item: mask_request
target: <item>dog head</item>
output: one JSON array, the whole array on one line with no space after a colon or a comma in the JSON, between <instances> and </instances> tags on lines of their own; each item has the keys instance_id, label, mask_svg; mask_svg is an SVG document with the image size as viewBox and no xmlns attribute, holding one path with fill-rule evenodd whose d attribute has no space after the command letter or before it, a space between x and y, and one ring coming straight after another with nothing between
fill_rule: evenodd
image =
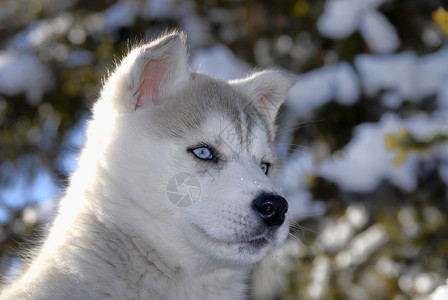
<instances>
[{"instance_id":1,"label":"dog head","mask_svg":"<svg viewBox=\"0 0 448 300\"><path fill-rule=\"evenodd\" d=\"M182 242L180 248L191 249L210 259L238 263L253 263L259 260L270 250L285 240L289 230L286 212L289 205L272 183L277 163L274 146L276 114L291 85L290 80L278 71L266 71L255 73L243 79L224 82L190 70L183 35L179 33L170 33L151 43L132 50L107 80L100 101L95 105L93 125L101 127L95 142L98 148L100 169L107 173L106 191L111 202L127 201L119 205L127 207L116 214L123 217L125 210L134 209L132 219L125 221L139 233L149 232L161 239L174 238Z\"/></svg>"}]
</instances>

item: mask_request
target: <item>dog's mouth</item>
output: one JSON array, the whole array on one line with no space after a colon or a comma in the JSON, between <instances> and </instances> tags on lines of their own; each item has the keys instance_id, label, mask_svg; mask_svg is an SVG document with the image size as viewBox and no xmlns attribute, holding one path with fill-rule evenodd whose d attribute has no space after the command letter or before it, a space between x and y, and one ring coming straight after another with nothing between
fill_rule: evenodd
<instances>
[{"instance_id":1,"label":"dog's mouth","mask_svg":"<svg viewBox=\"0 0 448 300\"><path fill-rule=\"evenodd\" d=\"M269 244L269 240L265 237L261 237L259 238L253 239L246 241L241 242L245 244L246 244L253 248L263 248Z\"/></svg>"},{"instance_id":2,"label":"dog's mouth","mask_svg":"<svg viewBox=\"0 0 448 300\"><path fill-rule=\"evenodd\" d=\"M239 246L240 249L250 249L254 250L264 248L270 244L270 240L267 234L260 234L252 237L235 239L236 240L227 240L221 239L214 237L209 234L202 228L196 224L192 224L193 228L199 236L200 236L209 243L226 247L230 247Z\"/></svg>"}]
</instances>

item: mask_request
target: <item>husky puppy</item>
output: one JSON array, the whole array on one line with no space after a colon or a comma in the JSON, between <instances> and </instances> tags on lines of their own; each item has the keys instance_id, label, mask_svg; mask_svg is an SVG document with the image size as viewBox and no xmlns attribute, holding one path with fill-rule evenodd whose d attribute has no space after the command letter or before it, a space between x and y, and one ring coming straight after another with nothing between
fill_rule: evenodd
<instances>
[{"instance_id":1,"label":"husky puppy","mask_svg":"<svg viewBox=\"0 0 448 300\"><path fill-rule=\"evenodd\" d=\"M0 292L0 300L40 299L44 300L93 299L132 299L181 300L244 299L247 295L247 280L252 265L260 260L271 250L285 241L289 230L286 214L288 204L271 182L277 164L274 146L275 116L291 85L291 81L280 72L271 70L255 73L243 79L225 82L190 70L182 32L173 32L131 51L109 76L95 105L88 126L86 143L80 157L78 170L74 172L65 195L61 200L57 216L44 243L22 276Z\"/></svg>"}]
</instances>

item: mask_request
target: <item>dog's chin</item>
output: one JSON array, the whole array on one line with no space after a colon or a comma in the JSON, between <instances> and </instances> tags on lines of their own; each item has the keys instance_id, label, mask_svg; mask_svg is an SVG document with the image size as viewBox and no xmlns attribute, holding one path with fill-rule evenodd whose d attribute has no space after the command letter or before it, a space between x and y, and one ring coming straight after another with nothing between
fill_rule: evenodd
<instances>
[{"instance_id":1,"label":"dog's chin","mask_svg":"<svg viewBox=\"0 0 448 300\"><path fill-rule=\"evenodd\" d=\"M253 264L261 260L269 251L283 243L286 238L287 232L287 228L282 228L278 230L271 231L267 231L263 234L256 235L242 239L225 239L212 236L199 226L195 224L191 224L191 234L189 240L190 244L209 258L219 262L241 264Z\"/></svg>"}]
</instances>

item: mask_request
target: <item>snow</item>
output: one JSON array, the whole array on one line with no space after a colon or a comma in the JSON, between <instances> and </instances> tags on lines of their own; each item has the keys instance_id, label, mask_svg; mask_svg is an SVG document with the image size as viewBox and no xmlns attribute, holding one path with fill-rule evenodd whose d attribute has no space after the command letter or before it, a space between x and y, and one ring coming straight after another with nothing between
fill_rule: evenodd
<instances>
[{"instance_id":1,"label":"snow","mask_svg":"<svg viewBox=\"0 0 448 300\"><path fill-rule=\"evenodd\" d=\"M224 80L229 80L245 76L245 75L249 70L249 66L245 63L239 60L228 48L223 45L217 45L208 49L199 49L193 52L191 63L192 68L196 71L212 76L212 77Z\"/></svg>"},{"instance_id":2,"label":"snow","mask_svg":"<svg viewBox=\"0 0 448 300\"><path fill-rule=\"evenodd\" d=\"M310 118L314 110L333 99L342 105L351 105L358 100L361 87L367 96L373 98L381 92L386 91L381 100L386 107L397 108L401 105L404 99L415 101L419 101L423 98L435 94L439 94L439 101L442 106L448 107L448 49L442 49L437 52L419 58L412 52L384 55L358 55L355 59L355 66L359 74L359 78L352 66L345 62L332 66L326 66L298 76L298 81L290 91L286 103L298 118Z\"/></svg>"},{"instance_id":3,"label":"snow","mask_svg":"<svg viewBox=\"0 0 448 300\"><path fill-rule=\"evenodd\" d=\"M365 13L374 9L387 0L328 0L326 3L324 12L318 21L318 28L323 35L332 38L344 38L351 34L356 30L363 18Z\"/></svg>"},{"instance_id":4,"label":"snow","mask_svg":"<svg viewBox=\"0 0 448 300\"><path fill-rule=\"evenodd\" d=\"M299 76L296 84L291 88L286 101L289 108L293 110L297 117L310 117L314 109L321 106L334 99L339 103L345 105L353 104L358 99L360 91L359 82L356 74L353 69L348 63L343 62L334 66L330 66L315 70Z\"/></svg>"},{"instance_id":5,"label":"snow","mask_svg":"<svg viewBox=\"0 0 448 300\"><path fill-rule=\"evenodd\" d=\"M392 24L380 13L375 9L387 0L327 0L324 12L318 20L318 29L323 35L334 39L346 38L358 29L373 52L384 53L394 52L400 44L400 40L396 31Z\"/></svg>"},{"instance_id":6,"label":"snow","mask_svg":"<svg viewBox=\"0 0 448 300\"><path fill-rule=\"evenodd\" d=\"M143 10L143 15L147 18L151 19L162 18L166 18L171 16L172 10L171 12L174 2L173 0L147 0L145 4L145 6Z\"/></svg>"},{"instance_id":7,"label":"snow","mask_svg":"<svg viewBox=\"0 0 448 300\"><path fill-rule=\"evenodd\" d=\"M448 283L447 281L446 285L442 285L436 288L434 292L430 295L429 296L429 300L444 300L448 299Z\"/></svg>"},{"instance_id":8,"label":"snow","mask_svg":"<svg viewBox=\"0 0 448 300\"><path fill-rule=\"evenodd\" d=\"M320 215L324 214L324 206L320 203L316 201L312 201L312 194L307 190L308 184L308 179L314 172L315 161L312 152L309 150L301 150L295 152L288 158L284 161L283 167L277 177L277 183L288 200L289 205L288 216L293 220L298 220L306 217Z\"/></svg>"},{"instance_id":9,"label":"snow","mask_svg":"<svg viewBox=\"0 0 448 300\"><path fill-rule=\"evenodd\" d=\"M440 86L439 84L438 91L437 104L439 107L439 108L448 110L448 76L443 76L441 79Z\"/></svg>"},{"instance_id":10,"label":"snow","mask_svg":"<svg viewBox=\"0 0 448 300\"><path fill-rule=\"evenodd\" d=\"M385 114L379 123L365 123L360 125L355 128L353 137L349 144L343 149L341 154L337 154L327 159L320 164L318 174L329 180L337 183L345 190L357 192L369 192L376 188L382 180L387 179L394 184L406 191L412 191L416 186L417 181L416 174L418 163L417 157L411 154L401 165L397 166L394 163L397 154L393 151L387 150L385 144L385 136L388 134L397 134L404 126L404 121L392 114Z\"/></svg>"},{"instance_id":11,"label":"snow","mask_svg":"<svg viewBox=\"0 0 448 300\"><path fill-rule=\"evenodd\" d=\"M389 91L380 96L380 100L383 106L384 106L391 109L397 109L401 106L403 102L403 98L396 92L392 91Z\"/></svg>"},{"instance_id":12,"label":"snow","mask_svg":"<svg viewBox=\"0 0 448 300\"><path fill-rule=\"evenodd\" d=\"M280 183L283 190L287 191L293 189L291 190L296 190L298 187L304 189L307 185L307 176L313 173L315 162L312 151L305 149L294 152L284 163L284 166L281 173L278 177L282 179Z\"/></svg>"},{"instance_id":13,"label":"snow","mask_svg":"<svg viewBox=\"0 0 448 300\"><path fill-rule=\"evenodd\" d=\"M413 99L416 97L415 92L415 83L414 66L418 63L417 58L414 53L409 52L393 55L358 55L355 59L355 64L359 72L364 91L368 96L373 97L379 92L383 90L391 90L396 92L402 97L406 99Z\"/></svg>"},{"instance_id":14,"label":"snow","mask_svg":"<svg viewBox=\"0 0 448 300\"><path fill-rule=\"evenodd\" d=\"M361 34L364 38L369 47L373 52L380 53L389 53L394 51L398 48L400 44L400 40L397 33L396 29L390 23L382 14L375 10L369 10L364 16L359 29Z\"/></svg>"},{"instance_id":15,"label":"snow","mask_svg":"<svg viewBox=\"0 0 448 300\"><path fill-rule=\"evenodd\" d=\"M334 96L336 101L340 104L345 105L349 105L353 104L358 100L360 92L359 80L354 70L348 63L343 62L335 66L333 70L333 81L335 92Z\"/></svg>"},{"instance_id":16,"label":"snow","mask_svg":"<svg viewBox=\"0 0 448 300\"><path fill-rule=\"evenodd\" d=\"M448 48L442 48L442 49L434 53L429 54L422 57L419 62L416 66L415 73L418 77L416 81L416 93L421 97L427 96L437 92L438 88L444 84L448 78Z\"/></svg>"},{"instance_id":17,"label":"snow","mask_svg":"<svg viewBox=\"0 0 448 300\"><path fill-rule=\"evenodd\" d=\"M7 45L7 50L15 50L26 51L41 48L45 43L55 42L59 37L66 36L73 43L77 44L82 43L85 39L86 34L93 33L100 31L105 31L112 32L122 27L130 26L134 24L139 10L139 6L138 2L126 0L122 0L109 7L103 11L98 13L92 14L86 18L87 21L79 27L74 27L74 24L79 25L71 13L63 13L52 19L40 20L32 22L27 28L17 34Z\"/></svg>"},{"instance_id":18,"label":"snow","mask_svg":"<svg viewBox=\"0 0 448 300\"><path fill-rule=\"evenodd\" d=\"M289 109L293 110L297 117L309 117L314 109L327 103L331 98L334 92L330 83L331 81L331 73L326 69L318 69L299 76L298 81L290 90L287 98L286 103Z\"/></svg>"},{"instance_id":19,"label":"snow","mask_svg":"<svg viewBox=\"0 0 448 300\"><path fill-rule=\"evenodd\" d=\"M448 79L448 48L444 48L434 53L423 56L419 58L415 53L411 52L389 55L358 55L355 60L355 64L360 74L363 87L367 95L371 97L384 90L390 90L396 92L403 98L409 100L419 100L424 97L436 94L440 92L445 95L446 91L443 87ZM444 95L440 100L442 102L447 101Z\"/></svg>"},{"instance_id":20,"label":"snow","mask_svg":"<svg viewBox=\"0 0 448 300\"><path fill-rule=\"evenodd\" d=\"M337 153L320 164L318 173L326 179L336 182L345 190L357 192L369 192L375 189L382 180L388 180L395 185L406 191L411 191L416 188L419 158L416 154L410 153L400 166L394 164L397 154L394 150L386 149L385 140L386 135L390 134L397 135L404 127L412 135L420 140L425 140L440 134L448 134L448 116L445 111L429 116L420 115L404 120L390 113L383 115L379 123L365 123L356 127L351 142L343 149L341 154ZM443 146L431 155L435 157L443 155ZM440 172L445 172L442 168Z\"/></svg>"},{"instance_id":21,"label":"snow","mask_svg":"<svg viewBox=\"0 0 448 300\"><path fill-rule=\"evenodd\" d=\"M53 77L49 68L45 66L35 54L26 52L24 53L0 51L0 93L10 96L16 95L20 93L25 93L30 104L36 104L40 102L44 93L52 87L53 83Z\"/></svg>"},{"instance_id":22,"label":"snow","mask_svg":"<svg viewBox=\"0 0 448 300\"><path fill-rule=\"evenodd\" d=\"M334 1L327 1L325 7L325 11L318 21L318 30L325 36L337 39L346 37L355 32L359 24L361 12L367 8L359 4L363 1L353 1L341 0L337 1L333 0Z\"/></svg>"},{"instance_id":23,"label":"snow","mask_svg":"<svg viewBox=\"0 0 448 300\"><path fill-rule=\"evenodd\" d=\"M108 31L114 31L122 27L132 26L135 22L138 10L138 5L136 2L128 1L120 1L113 5L104 11L105 29Z\"/></svg>"},{"instance_id":24,"label":"snow","mask_svg":"<svg viewBox=\"0 0 448 300\"><path fill-rule=\"evenodd\" d=\"M410 133L414 137L421 141L429 140L438 135L443 135L448 136L448 111L437 111L429 118L425 115L419 115L409 119L406 122L406 128Z\"/></svg>"},{"instance_id":25,"label":"snow","mask_svg":"<svg viewBox=\"0 0 448 300\"><path fill-rule=\"evenodd\" d=\"M73 23L73 18L69 13L64 13L52 19L48 20L40 20L32 22L27 28L17 34L7 45L7 50L21 50L21 51L34 49L39 47L50 40L54 40L59 37L65 34L69 30Z\"/></svg>"}]
</instances>

